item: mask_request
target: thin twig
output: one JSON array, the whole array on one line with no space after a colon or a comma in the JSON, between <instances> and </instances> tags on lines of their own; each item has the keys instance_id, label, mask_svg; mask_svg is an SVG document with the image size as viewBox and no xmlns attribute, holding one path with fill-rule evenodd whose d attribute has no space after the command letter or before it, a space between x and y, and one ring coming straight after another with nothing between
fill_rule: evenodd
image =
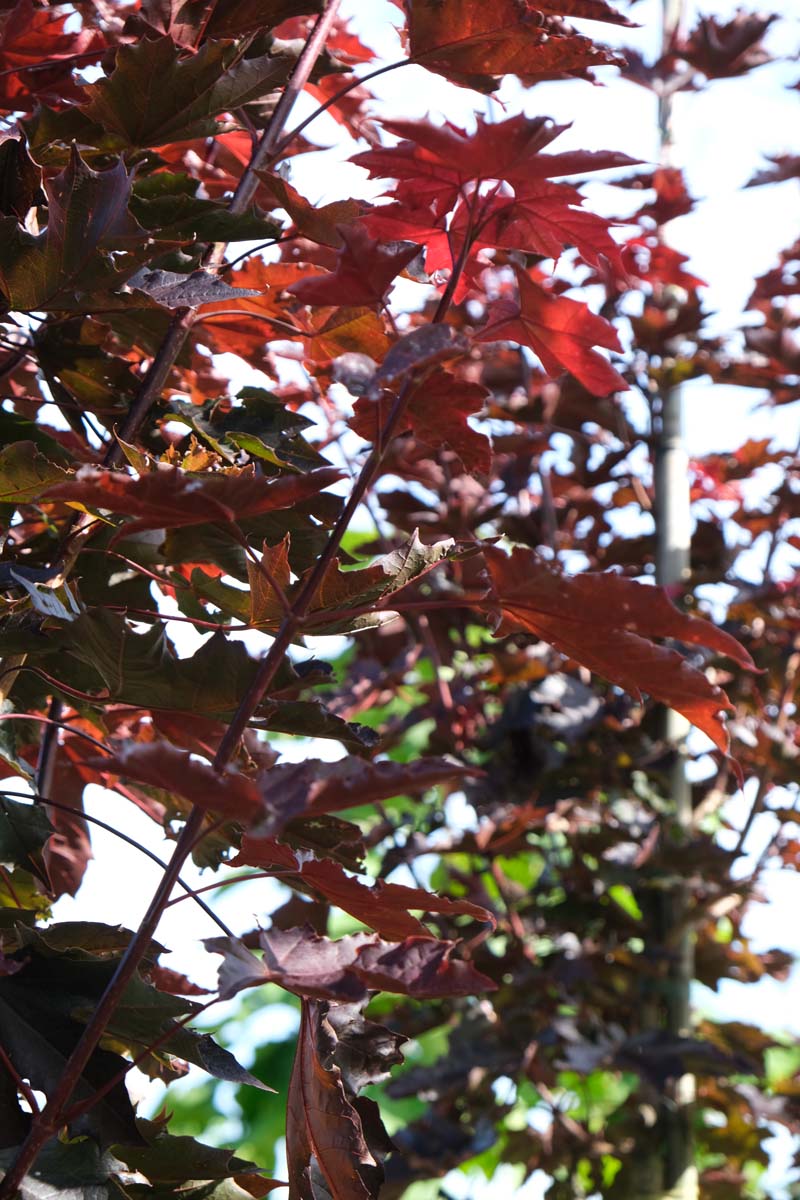
<instances>
[{"instance_id":1,"label":"thin twig","mask_svg":"<svg viewBox=\"0 0 800 1200\"><path fill-rule=\"evenodd\" d=\"M297 61L281 97L228 206L228 213L238 216L246 211L256 192L260 182L258 173L274 153L281 138L286 121L298 97L306 85L335 19L341 0L328 0L325 10L319 18ZM198 317L191 308L183 308L176 311L166 335L144 378L118 437L123 441L133 441L151 408L161 394L167 379ZM203 268L216 269L224 258L228 243L220 242L211 246L201 260ZM123 458L120 442L116 439L109 449L104 460L104 466L116 466Z\"/></svg>"},{"instance_id":2,"label":"thin twig","mask_svg":"<svg viewBox=\"0 0 800 1200\"><path fill-rule=\"evenodd\" d=\"M56 720L39 714L25 713L0 713L0 721L14 720L33 721L52 726L57 729L63 729L75 736L87 741L103 752L109 754L114 753L107 746L84 731L75 727L67 720Z\"/></svg>"},{"instance_id":3,"label":"thin twig","mask_svg":"<svg viewBox=\"0 0 800 1200\"><path fill-rule=\"evenodd\" d=\"M204 813L195 808L189 816L142 922L131 940L95 1010L65 1065L60 1079L0 1184L0 1200L9 1200L16 1195L28 1171L44 1146L63 1124L63 1115L83 1073L151 942L165 905L178 878L180 870L203 823Z\"/></svg>"},{"instance_id":4,"label":"thin twig","mask_svg":"<svg viewBox=\"0 0 800 1200\"><path fill-rule=\"evenodd\" d=\"M40 1111L39 1105L34 1093L30 1086L20 1075L2 1045L0 1043L0 1063L4 1066L12 1080L18 1092L24 1097L30 1108L32 1114L37 1115Z\"/></svg>"},{"instance_id":5,"label":"thin twig","mask_svg":"<svg viewBox=\"0 0 800 1200\"><path fill-rule=\"evenodd\" d=\"M278 671L288 647L306 618L355 513L378 471L384 451L375 446L367 459L326 545L294 601L291 614L285 617L266 656L262 661L254 680L241 702L219 746L214 762L215 769L222 772L233 756L248 723ZM403 385L393 404L383 430L381 445L385 446L402 420L413 386L410 378Z\"/></svg>"},{"instance_id":6,"label":"thin twig","mask_svg":"<svg viewBox=\"0 0 800 1200\"><path fill-rule=\"evenodd\" d=\"M192 896L197 897L201 892L214 891L239 883L266 878L280 878L287 876L300 874L300 868L290 869L283 869L279 868L275 870L261 870L242 875L228 877L194 890ZM165 907L170 908L189 899L189 895L172 897Z\"/></svg>"},{"instance_id":7,"label":"thin twig","mask_svg":"<svg viewBox=\"0 0 800 1200\"><path fill-rule=\"evenodd\" d=\"M123 1082L131 1069L137 1067L174 1036L176 1032L207 1010L214 1004L219 1003L221 998L217 996L197 1007L194 1011L174 1021L155 1041L146 1046L143 1050L100 1087L88 1098L70 1108L64 1115L64 1124L71 1124L100 1101L119 1084Z\"/></svg>"},{"instance_id":8,"label":"thin twig","mask_svg":"<svg viewBox=\"0 0 800 1200\"><path fill-rule=\"evenodd\" d=\"M30 797L28 793L20 793L9 790L2 790L0 795L12 798L26 799L31 798L42 804L67 813L79 815L84 820L99 827L121 840L147 857L164 870L167 864L157 855L132 837L99 818L52 799L37 795ZM206 889L194 889L179 876L175 883L185 890L185 898L193 898L208 917L228 936L235 936L229 928L204 901L199 899L198 892ZM24 907L20 903L17 907Z\"/></svg>"},{"instance_id":9,"label":"thin twig","mask_svg":"<svg viewBox=\"0 0 800 1200\"><path fill-rule=\"evenodd\" d=\"M63 711L63 700L58 696L52 696L48 713L48 721L44 728L40 746L35 778L36 782L36 790L39 794L48 795L52 792L59 746L58 739L60 719Z\"/></svg>"},{"instance_id":10,"label":"thin twig","mask_svg":"<svg viewBox=\"0 0 800 1200\"><path fill-rule=\"evenodd\" d=\"M246 210L254 197L260 182L258 173L282 150L282 136L285 125L298 97L305 87L336 18L341 0L328 0L309 37L296 63L288 82L272 115L269 125L261 139L240 181L229 206L229 212L238 215ZM289 137L297 136L294 132Z\"/></svg>"},{"instance_id":11,"label":"thin twig","mask_svg":"<svg viewBox=\"0 0 800 1200\"><path fill-rule=\"evenodd\" d=\"M200 315L195 318L193 325L212 322L216 318L227 316L245 317L263 321L285 332L295 338L304 337L303 331L290 323L253 309L218 309Z\"/></svg>"},{"instance_id":12,"label":"thin twig","mask_svg":"<svg viewBox=\"0 0 800 1200\"><path fill-rule=\"evenodd\" d=\"M277 673L286 652L298 629L302 626L354 516L375 479L387 448L403 419L416 382L412 373L405 381L396 396L381 432L364 464L347 501L321 554L292 604L292 614L285 617L268 652L262 662L254 680L241 702L219 745L214 761L215 770L222 771L233 756L247 725ZM473 197L463 245L433 319L434 324L442 322L449 309L472 244L472 228L475 202Z\"/></svg>"}]
</instances>

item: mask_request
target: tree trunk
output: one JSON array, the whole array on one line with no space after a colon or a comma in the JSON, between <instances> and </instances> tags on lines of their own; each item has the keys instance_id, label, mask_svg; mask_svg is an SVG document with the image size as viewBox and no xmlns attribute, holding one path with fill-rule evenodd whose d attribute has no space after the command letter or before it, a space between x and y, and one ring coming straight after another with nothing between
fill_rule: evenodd
<instances>
[{"instance_id":1,"label":"tree trunk","mask_svg":"<svg viewBox=\"0 0 800 1200\"><path fill-rule=\"evenodd\" d=\"M654 469L657 584L671 588L688 582L690 571L691 521L688 471L689 461L683 438L681 387L675 387L660 394L654 427ZM692 1126L696 1091L694 1075L686 1074L668 1084L656 1120L651 1161L642 1164L647 1176L638 1195L656 1200L697 1200L699 1194L698 1173L695 1165ZM660 1028L673 1039L688 1036L691 1027L690 990L694 974L694 940L687 918L690 900L687 888L680 883L656 898L652 935L670 954L661 1004ZM689 723L679 714L667 709L663 715L663 741L675 751L669 774L669 800L674 827L687 833L692 823L691 785L686 773L685 744ZM672 96L668 94L659 100L660 159L663 166L673 165ZM683 0L662 0L662 52L667 53L683 17Z\"/></svg>"}]
</instances>

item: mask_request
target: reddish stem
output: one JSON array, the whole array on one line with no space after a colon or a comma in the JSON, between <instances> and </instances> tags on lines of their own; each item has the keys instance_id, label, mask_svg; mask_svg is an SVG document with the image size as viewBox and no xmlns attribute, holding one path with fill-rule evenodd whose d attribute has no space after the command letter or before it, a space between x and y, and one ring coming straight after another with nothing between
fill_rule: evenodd
<instances>
[{"instance_id":1,"label":"reddish stem","mask_svg":"<svg viewBox=\"0 0 800 1200\"><path fill-rule=\"evenodd\" d=\"M0 1184L0 1200L11 1200L44 1146L63 1124L65 1110L84 1070L147 949L185 861L204 832L204 812L195 808L191 812L178 839L174 852L144 917L69 1059L61 1077ZM258 186L258 171L278 144L286 121L297 97L303 89L322 50L338 11L340 0L329 0L308 39L262 139L245 172L228 209L237 214L246 210ZM179 310L149 370L123 427L122 439L129 440L136 435L152 405L160 395L170 371L187 338L191 325L191 310ZM224 246L213 247L204 265L213 265L224 253ZM107 454L106 465L118 463L121 453L118 442ZM239 741L238 735L229 748L229 758ZM218 765L228 762L218 754Z\"/></svg>"},{"instance_id":2,"label":"reddish stem","mask_svg":"<svg viewBox=\"0 0 800 1200\"><path fill-rule=\"evenodd\" d=\"M33 1091L29 1085L19 1074L2 1045L0 1045L0 1063L4 1066L15 1085L18 1091L25 1099L34 1115L38 1115L40 1111L39 1105Z\"/></svg>"}]
</instances>

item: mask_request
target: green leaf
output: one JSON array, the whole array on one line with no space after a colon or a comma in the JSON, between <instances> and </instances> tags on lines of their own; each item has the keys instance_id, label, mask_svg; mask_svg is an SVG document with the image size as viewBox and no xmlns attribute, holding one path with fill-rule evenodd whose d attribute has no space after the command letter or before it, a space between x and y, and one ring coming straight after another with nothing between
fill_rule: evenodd
<instances>
[{"instance_id":1,"label":"green leaf","mask_svg":"<svg viewBox=\"0 0 800 1200\"><path fill-rule=\"evenodd\" d=\"M235 1156L232 1150L207 1146L188 1136L174 1136L160 1131L154 1122L140 1121L138 1125L146 1145L131 1148L124 1146L116 1147L116 1151L131 1170L139 1171L155 1185L168 1183L185 1184L187 1180L202 1181L219 1181L239 1175L259 1175L260 1169L253 1163Z\"/></svg>"},{"instance_id":2,"label":"green leaf","mask_svg":"<svg viewBox=\"0 0 800 1200\"><path fill-rule=\"evenodd\" d=\"M115 67L110 76L84 87L89 100L82 109L89 119L117 137L121 146L145 148L210 135L217 131L216 116L262 98L285 83L293 63L289 57L266 55L251 59L242 58L239 47L223 42L206 42L196 54L182 55L169 36L119 47Z\"/></svg>"},{"instance_id":3,"label":"green leaf","mask_svg":"<svg viewBox=\"0 0 800 1200\"><path fill-rule=\"evenodd\" d=\"M45 184L48 200L48 223L44 232L34 237L11 217L0 219L0 283L9 307L20 311L69 309L82 306L77 294L109 289L120 284L137 264L136 258L123 252L142 248L148 237L127 210L132 183L121 158L112 169L96 172L88 167L74 147L69 162L63 172Z\"/></svg>"},{"instance_id":4,"label":"green leaf","mask_svg":"<svg viewBox=\"0 0 800 1200\"><path fill-rule=\"evenodd\" d=\"M337 740L356 749L373 749L381 739L375 731L363 725L348 722L332 713L320 702L316 701L267 701L268 711L264 718L250 723L256 728L306 737L317 737Z\"/></svg>"},{"instance_id":5,"label":"green leaf","mask_svg":"<svg viewBox=\"0 0 800 1200\"><path fill-rule=\"evenodd\" d=\"M67 479L70 473L41 454L32 441L22 440L4 446L0 454L0 503L22 504L34 501L50 487Z\"/></svg>"},{"instance_id":6,"label":"green leaf","mask_svg":"<svg viewBox=\"0 0 800 1200\"><path fill-rule=\"evenodd\" d=\"M0 1039L18 1074L49 1097L62 1079L67 1062L83 1030L83 1025L71 1016L70 978L65 978L53 959L32 960L28 952L24 969L12 976L0 978ZM90 1134L104 1147L116 1142L138 1141L132 1106L123 1082L117 1082L90 1110L70 1123L70 1135ZM76 1102L88 1099L98 1089L111 1082L127 1066L124 1058L105 1050L96 1049L91 1056L73 1093ZM46 974L40 971L39 962L46 964Z\"/></svg>"},{"instance_id":7,"label":"green leaf","mask_svg":"<svg viewBox=\"0 0 800 1200\"><path fill-rule=\"evenodd\" d=\"M643 917L642 911L638 903L634 894L628 886L623 884L614 884L608 888L608 895L628 916L637 921L641 921Z\"/></svg>"},{"instance_id":8,"label":"green leaf","mask_svg":"<svg viewBox=\"0 0 800 1200\"><path fill-rule=\"evenodd\" d=\"M199 198L196 194L198 183L187 175L160 172L139 179L134 185L130 208L137 221L159 242L232 242L244 240L265 240L278 237L281 231L279 224L269 220L253 207L241 214L233 214L221 202Z\"/></svg>"},{"instance_id":9,"label":"green leaf","mask_svg":"<svg viewBox=\"0 0 800 1200\"><path fill-rule=\"evenodd\" d=\"M120 1200L121 1191L110 1181L125 1165L107 1151L102 1151L90 1138L68 1143L53 1139L45 1145L23 1181L19 1191L19 1200L112 1200ZM0 1170L3 1174L15 1159L16 1149L0 1150Z\"/></svg>"},{"instance_id":10,"label":"green leaf","mask_svg":"<svg viewBox=\"0 0 800 1200\"><path fill-rule=\"evenodd\" d=\"M37 874L42 873L41 851L54 830L42 806L0 796L0 860L3 864L24 866L30 869L34 867Z\"/></svg>"},{"instance_id":11,"label":"green leaf","mask_svg":"<svg viewBox=\"0 0 800 1200\"><path fill-rule=\"evenodd\" d=\"M36 877L29 871L21 867L11 872L0 873L0 916L5 912L9 913L12 927L18 922L27 926L32 912L42 921L50 917L50 902L42 893Z\"/></svg>"},{"instance_id":12,"label":"green leaf","mask_svg":"<svg viewBox=\"0 0 800 1200\"><path fill-rule=\"evenodd\" d=\"M233 407L223 416L218 416L211 425L212 431L223 431L229 441L245 450L255 457L267 459L271 450L279 462L305 470L326 464L326 460L303 439L302 430L313 427L313 422L307 417L289 410L281 398L264 389L249 387L239 392L237 398L241 403Z\"/></svg>"}]
</instances>

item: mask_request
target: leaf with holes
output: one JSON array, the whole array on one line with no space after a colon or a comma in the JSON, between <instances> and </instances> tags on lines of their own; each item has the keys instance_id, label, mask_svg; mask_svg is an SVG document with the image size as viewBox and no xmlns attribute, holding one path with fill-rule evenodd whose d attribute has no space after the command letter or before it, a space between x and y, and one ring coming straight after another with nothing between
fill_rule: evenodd
<instances>
[{"instance_id":1,"label":"leaf with holes","mask_svg":"<svg viewBox=\"0 0 800 1200\"><path fill-rule=\"evenodd\" d=\"M398 940L415 935L424 936L427 932L419 920L412 916L410 909L453 916L465 915L492 925L493 919L488 910L466 900L452 900L426 891L379 880L370 886L347 874L341 865L330 860L314 861L297 855L279 842L247 835L243 840L242 848L232 866L253 866L268 870L273 866L288 884L297 883L302 891L321 894L328 902L340 908L388 940Z\"/></svg>"},{"instance_id":2,"label":"leaf with holes","mask_svg":"<svg viewBox=\"0 0 800 1200\"><path fill-rule=\"evenodd\" d=\"M48 489L46 499L58 499L81 509L101 510L133 517L133 521L121 527L116 535L128 537L140 531L217 522L227 523L282 509L287 509L338 481L342 475L334 468L321 468L305 475L268 479L248 468L196 475L171 466L134 477L123 472L84 466L71 482Z\"/></svg>"}]
</instances>

